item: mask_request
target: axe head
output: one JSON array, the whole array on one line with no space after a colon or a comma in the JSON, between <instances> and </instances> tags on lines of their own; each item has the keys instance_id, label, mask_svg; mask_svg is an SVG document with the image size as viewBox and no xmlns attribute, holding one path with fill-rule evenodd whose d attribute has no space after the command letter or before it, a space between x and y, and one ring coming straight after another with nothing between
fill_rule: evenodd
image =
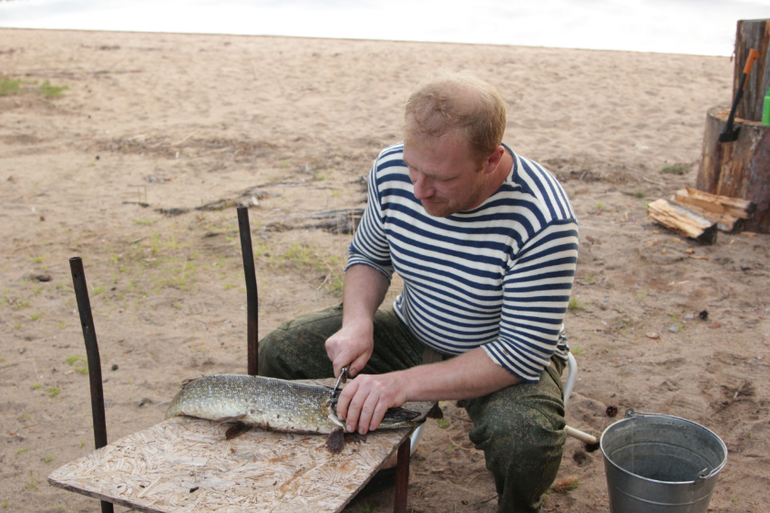
<instances>
[{"instance_id":1,"label":"axe head","mask_svg":"<svg viewBox=\"0 0 770 513\"><path fill-rule=\"evenodd\" d=\"M730 123L728 123L718 137L718 142L732 142L737 140L740 130L740 126L735 127Z\"/></svg>"}]
</instances>

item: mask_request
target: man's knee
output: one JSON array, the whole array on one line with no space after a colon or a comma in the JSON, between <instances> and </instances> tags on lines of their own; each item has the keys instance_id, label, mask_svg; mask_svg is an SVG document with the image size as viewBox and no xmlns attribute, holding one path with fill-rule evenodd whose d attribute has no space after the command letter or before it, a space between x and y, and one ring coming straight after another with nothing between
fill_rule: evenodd
<instances>
[{"instance_id":1,"label":"man's knee","mask_svg":"<svg viewBox=\"0 0 770 513\"><path fill-rule=\"evenodd\" d=\"M286 379L283 370L286 366L283 356L286 353L280 349L287 347L287 332L279 327L260 340L258 351L258 371L260 376L281 378Z\"/></svg>"},{"instance_id":2,"label":"man's knee","mask_svg":"<svg viewBox=\"0 0 770 513\"><path fill-rule=\"evenodd\" d=\"M470 440L485 453L487 469L493 474L499 495L500 511L537 511L542 497L556 478L561 461L565 437L563 417L556 411L544 413L538 409L508 402L503 408L498 404L486 410L484 414L474 419L476 424L469 434Z\"/></svg>"},{"instance_id":3,"label":"man's knee","mask_svg":"<svg viewBox=\"0 0 770 513\"><path fill-rule=\"evenodd\" d=\"M562 417L551 415L545 415L534 409L524 409L514 414L501 418L494 416L486 421L477 425L469 434L471 440L479 449L484 450L499 458L517 461L530 461L561 457L561 452L566 438Z\"/></svg>"}]
</instances>

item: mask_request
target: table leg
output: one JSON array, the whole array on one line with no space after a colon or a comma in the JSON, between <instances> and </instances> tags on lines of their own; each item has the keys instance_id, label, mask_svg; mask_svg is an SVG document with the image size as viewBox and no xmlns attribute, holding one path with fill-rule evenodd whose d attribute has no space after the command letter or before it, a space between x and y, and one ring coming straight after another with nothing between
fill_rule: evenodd
<instances>
[{"instance_id":1,"label":"table leg","mask_svg":"<svg viewBox=\"0 0 770 513\"><path fill-rule=\"evenodd\" d=\"M408 482L409 476L409 468L411 452L411 438L407 437L402 443L398 449L397 462L395 492L394 509L394 513L407 513Z\"/></svg>"}]
</instances>

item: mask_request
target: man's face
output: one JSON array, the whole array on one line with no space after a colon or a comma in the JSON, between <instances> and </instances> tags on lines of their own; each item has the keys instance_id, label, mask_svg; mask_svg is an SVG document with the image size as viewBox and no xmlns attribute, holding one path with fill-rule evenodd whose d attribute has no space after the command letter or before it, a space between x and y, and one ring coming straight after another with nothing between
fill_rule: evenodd
<instances>
[{"instance_id":1,"label":"man's face","mask_svg":"<svg viewBox=\"0 0 770 513\"><path fill-rule=\"evenodd\" d=\"M425 144L424 141L404 142L404 160L409 170L409 175L414 187L414 194L428 214L438 217L445 217L455 213L472 209L480 205L486 198L482 196L484 185L484 175L478 163L471 158L467 143L455 131L451 131L440 138L432 139L432 144Z\"/></svg>"}]
</instances>

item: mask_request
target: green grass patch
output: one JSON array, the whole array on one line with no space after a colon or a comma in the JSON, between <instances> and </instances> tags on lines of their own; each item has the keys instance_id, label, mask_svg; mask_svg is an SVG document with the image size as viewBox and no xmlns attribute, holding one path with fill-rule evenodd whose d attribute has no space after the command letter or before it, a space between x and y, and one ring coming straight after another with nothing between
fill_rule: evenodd
<instances>
[{"instance_id":1,"label":"green grass patch","mask_svg":"<svg viewBox=\"0 0 770 513\"><path fill-rule=\"evenodd\" d=\"M12 303L11 309L15 310L19 310L23 308L26 308L30 306L30 302L28 301L20 301Z\"/></svg>"},{"instance_id":2,"label":"green grass patch","mask_svg":"<svg viewBox=\"0 0 770 513\"><path fill-rule=\"evenodd\" d=\"M0 96L8 96L18 94L21 80L17 80L6 78L0 78Z\"/></svg>"},{"instance_id":3,"label":"green grass patch","mask_svg":"<svg viewBox=\"0 0 770 513\"><path fill-rule=\"evenodd\" d=\"M32 470L30 470L30 479L28 483L24 486L24 490L26 491L30 491L35 490L38 488L38 481L35 479L34 474Z\"/></svg>"},{"instance_id":4,"label":"green grass patch","mask_svg":"<svg viewBox=\"0 0 770 513\"><path fill-rule=\"evenodd\" d=\"M75 355L70 357L65 360L66 363L74 368L75 371L83 375L88 375L89 371L87 365L87 359L79 355ZM77 365L80 361L84 365Z\"/></svg>"},{"instance_id":5,"label":"green grass patch","mask_svg":"<svg viewBox=\"0 0 770 513\"><path fill-rule=\"evenodd\" d=\"M572 311L573 310L577 310L584 309L584 304L577 299L576 297L572 297L569 301L568 306L568 310Z\"/></svg>"},{"instance_id":6,"label":"green grass patch","mask_svg":"<svg viewBox=\"0 0 770 513\"><path fill-rule=\"evenodd\" d=\"M59 395L61 391L60 387L50 387L45 391L53 398L54 398Z\"/></svg>"},{"instance_id":7,"label":"green grass patch","mask_svg":"<svg viewBox=\"0 0 770 513\"><path fill-rule=\"evenodd\" d=\"M662 174L667 174L682 175L686 174L689 170L689 166L685 164L678 163L673 165L664 166L661 171Z\"/></svg>"},{"instance_id":8,"label":"green grass patch","mask_svg":"<svg viewBox=\"0 0 770 513\"><path fill-rule=\"evenodd\" d=\"M270 257L270 264L279 267L285 271L313 272L323 276L321 286L330 292L341 293L344 279L344 268L342 260L339 256L320 254L313 248L305 244L295 243L280 257Z\"/></svg>"},{"instance_id":9,"label":"green grass patch","mask_svg":"<svg viewBox=\"0 0 770 513\"><path fill-rule=\"evenodd\" d=\"M158 222L157 220L147 220L144 218L140 219L135 219L131 220L136 224L141 225L152 225Z\"/></svg>"},{"instance_id":10,"label":"green grass patch","mask_svg":"<svg viewBox=\"0 0 770 513\"><path fill-rule=\"evenodd\" d=\"M37 87L37 92L44 96L44 97L48 99L53 98L58 98L63 96L63 91L68 89L68 86L65 85L61 86L57 86L51 85L49 81L45 80L41 85Z\"/></svg>"}]
</instances>

